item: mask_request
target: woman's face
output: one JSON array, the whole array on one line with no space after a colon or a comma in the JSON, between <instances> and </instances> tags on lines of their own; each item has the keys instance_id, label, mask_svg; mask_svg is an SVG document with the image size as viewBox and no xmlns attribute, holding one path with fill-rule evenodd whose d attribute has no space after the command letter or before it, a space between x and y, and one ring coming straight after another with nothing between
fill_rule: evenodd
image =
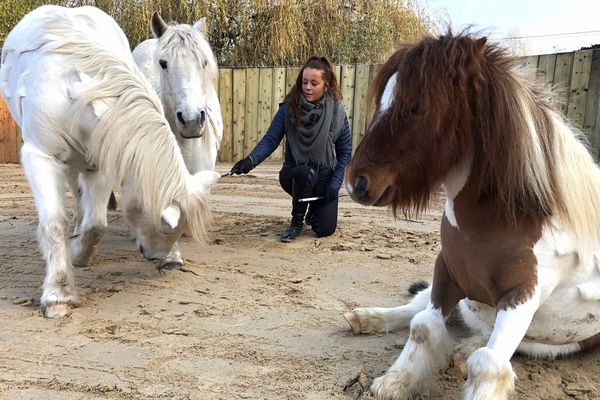
<instances>
[{"instance_id":1,"label":"woman's face","mask_svg":"<svg viewBox=\"0 0 600 400\"><path fill-rule=\"evenodd\" d=\"M319 69L310 68L306 68L303 70L302 87L302 91L307 101L311 103L315 103L319 101L324 95L327 89L327 86L323 78L323 71Z\"/></svg>"}]
</instances>

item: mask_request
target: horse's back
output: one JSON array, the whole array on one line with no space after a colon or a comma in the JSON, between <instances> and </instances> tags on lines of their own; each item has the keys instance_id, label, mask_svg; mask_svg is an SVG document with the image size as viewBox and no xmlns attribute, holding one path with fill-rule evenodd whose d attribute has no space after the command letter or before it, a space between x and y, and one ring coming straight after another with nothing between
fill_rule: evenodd
<instances>
[{"instance_id":1,"label":"horse's back","mask_svg":"<svg viewBox=\"0 0 600 400\"><path fill-rule=\"evenodd\" d=\"M114 19L99 9L88 6L76 8L68 8L51 5L47 5L38 8L26 15L8 34L3 47L3 53L34 51L49 43L67 40L72 36L80 36L96 43L103 48L109 49L121 56L129 55L129 46L127 38Z\"/></svg>"},{"instance_id":2,"label":"horse's back","mask_svg":"<svg viewBox=\"0 0 600 400\"><path fill-rule=\"evenodd\" d=\"M93 80L85 71L81 71L74 57L69 52L82 47L80 58L89 56L89 48L109 53L126 64L133 65L127 39L112 17L93 7L67 8L49 5L37 8L24 17L7 36L2 51L2 63L0 67L0 89L11 113L23 131L24 141L49 154L70 153L64 142L55 140L56 135L63 135L68 131L72 115L70 109L74 101ZM72 49L58 51L63 45ZM79 120L86 119L82 115Z\"/></svg>"},{"instance_id":3,"label":"horse's back","mask_svg":"<svg viewBox=\"0 0 600 400\"><path fill-rule=\"evenodd\" d=\"M153 39L148 39L140 43L132 52L132 54L134 61L143 74L155 90L158 92L160 87L160 81L159 72L154 62L154 54L157 44L157 39L151 38Z\"/></svg>"}]
</instances>

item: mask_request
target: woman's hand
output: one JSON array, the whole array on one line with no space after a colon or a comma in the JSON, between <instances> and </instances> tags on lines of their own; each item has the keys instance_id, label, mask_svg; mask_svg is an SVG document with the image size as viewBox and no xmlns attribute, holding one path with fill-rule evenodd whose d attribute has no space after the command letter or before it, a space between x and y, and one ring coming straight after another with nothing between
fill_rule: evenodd
<instances>
[{"instance_id":1,"label":"woman's hand","mask_svg":"<svg viewBox=\"0 0 600 400\"><path fill-rule=\"evenodd\" d=\"M244 158L235 163L235 164L231 170L231 173L234 174L238 175L242 174L246 174L249 172L256 166L250 156L248 156Z\"/></svg>"}]
</instances>

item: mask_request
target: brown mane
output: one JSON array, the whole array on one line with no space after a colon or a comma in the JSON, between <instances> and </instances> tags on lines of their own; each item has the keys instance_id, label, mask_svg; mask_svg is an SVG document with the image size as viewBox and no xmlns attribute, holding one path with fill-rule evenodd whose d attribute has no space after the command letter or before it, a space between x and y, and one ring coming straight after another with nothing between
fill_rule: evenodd
<instances>
[{"instance_id":1,"label":"brown mane","mask_svg":"<svg viewBox=\"0 0 600 400\"><path fill-rule=\"evenodd\" d=\"M428 37L415 44L402 46L381 68L373 81L369 96L377 116L386 83L393 74L397 73L397 83L389 114L390 131L394 134L394 128L412 118L417 127L415 135L429 135L430 153L414 163L424 165L427 176L421 184L428 186L408 197L403 194L401 201L396 194L393 203L393 210L401 209L404 213L420 212L426 207L430 194L440 183L445 174L471 151L473 155L470 179L480 196L494 198L505 211L507 219L514 221L525 215L542 217L565 213L565 203L557 182L554 137L553 111L543 100L543 93L533 84L519 76L516 61L497 45L486 43L486 38L475 38L465 32L455 35L449 32L440 38Z\"/></svg>"}]
</instances>

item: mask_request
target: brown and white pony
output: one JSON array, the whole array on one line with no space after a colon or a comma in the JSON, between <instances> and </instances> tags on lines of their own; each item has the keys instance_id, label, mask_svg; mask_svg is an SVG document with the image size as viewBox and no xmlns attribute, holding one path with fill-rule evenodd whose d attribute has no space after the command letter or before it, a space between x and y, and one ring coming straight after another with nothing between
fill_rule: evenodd
<instances>
[{"instance_id":1,"label":"brown and white pony","mask_svg":"<svg viewBox=\"0 0 600 400\"><path fill-rule=\"evenodd\" d=\"M408 215L422 211L441 183L447 197L441 227L442 248L435 263L431 288L419 293L408 305L395 308L359 308L345 315L355 333L383 332L410 326L409 339L399 357L386 374L375 379L370 389L377 399L406 399L425 388L427 379L447 364L455 343L444 325L457 306L463 321L480 337L467 363L466 399L494 400L505 399L514 388L515 375L509 362L515 351L538 358L550 358L597 348L600 344L600 171L572 128L544 99L548 96L527 78L502 48L466 33L455 35L449 33L438 38L428 37L418 43L402 47L385 63L375 79L372 93L376 108L374 118L346 172L347 189L353 199L364 205L387 206Z\"/></svg>"}]
</instances>

